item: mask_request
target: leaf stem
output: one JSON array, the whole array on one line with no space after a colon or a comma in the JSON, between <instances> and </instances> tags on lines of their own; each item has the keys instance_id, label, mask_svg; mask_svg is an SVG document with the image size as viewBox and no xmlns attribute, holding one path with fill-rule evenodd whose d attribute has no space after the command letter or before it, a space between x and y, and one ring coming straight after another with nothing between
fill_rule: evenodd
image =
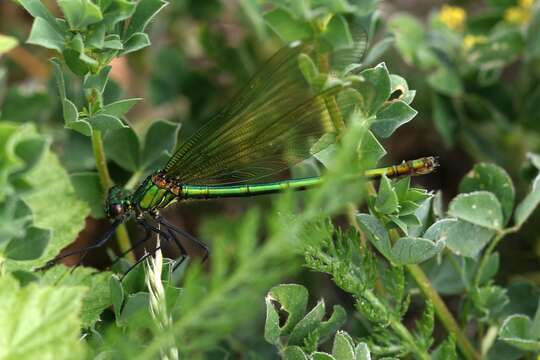
<instances>
[{"instance_id":1,"label":"leaf stem","mask_svg":"<svg viewBox=\"0 0 540 360\"><path fill-rule=\"evenodd\" d=\"M466 336L461 330L458 324L437 291L433 288L429 280L421 268L415 264L405 266L415 281L426 298L428 298L433 304L437 315L449 333L455 336L456 342L464 357L469 360L480 359L480 355L468 340Z\"/></svg>"},{"instance_id":2,"label":"leaf stem","mask_svg":"<svg viewBox=\"0 0 540 360\"><path fill-rule=\"evenodd\" d=\"M101 131L94 129L91 136L92 146L99 178L102 188L106 191L114 185L109 173L103 145ZM117 239L120 251L125 252L130 248L131 244L125 224L122 224L117 228L116 233ZM131 261L135 261L134 255L129 251L126 256Z\"/></svg>"}]
</instances>

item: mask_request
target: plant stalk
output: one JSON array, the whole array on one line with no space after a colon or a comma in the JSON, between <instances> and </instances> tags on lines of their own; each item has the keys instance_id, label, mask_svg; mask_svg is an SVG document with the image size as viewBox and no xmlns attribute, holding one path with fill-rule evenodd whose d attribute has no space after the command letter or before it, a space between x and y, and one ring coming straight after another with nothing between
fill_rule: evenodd
<instances>
[{"instance_id":1,"label":"plant stalk","mask_svg":"<svg viewBox=\"0 0 540 360\"><path fill-rule=\"evenodd\" d=\"M466 336L461 330L458 324L446 306L446 305L436 290L432 286L429 280L421 268L417 264L414 264L405 266L415 281L426 298L430 299L434 306L435 312L449 333L455 336L456 342L464 357L469 360L481 359L480 355L468 340Z\"/></svg>"},{"instance_id":2,"label":"plant stalk","mask_svg":"<svg viewBox=\"0 0 540 360\"><path fill-rule=\"evenodd\" d=\"M104 150L101 131L97 130L93 130L91 138L92 142L92 146L99 178L102 188L106 191L114 185L109 173ZM131 243L129 237L125 224L120 224L116 230L116 233L118 245L121 252L126 252L131 247ZM128 260L133 262L136 261L132 252L128 252L126 256Z\"/></svg>"}]
</instances>

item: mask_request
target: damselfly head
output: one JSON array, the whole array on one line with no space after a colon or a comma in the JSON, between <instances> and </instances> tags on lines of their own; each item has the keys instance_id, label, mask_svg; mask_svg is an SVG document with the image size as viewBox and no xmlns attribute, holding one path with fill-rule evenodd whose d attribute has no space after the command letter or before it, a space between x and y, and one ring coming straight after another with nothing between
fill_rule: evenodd
<instances>
[{"instance_id":1,"label":"damselfly head","mask_svg":"<svg viewBox=\"0 0 540 360\"><path fill-rule=\"evenodd\" d=\"M133 206L131 200L132 196L131 192L122 188L118 186L114 186L109 189L107 198L105 204L105 213L109 219L121 219L130 216L133 211Z\"/></svg>"}]
</instances>

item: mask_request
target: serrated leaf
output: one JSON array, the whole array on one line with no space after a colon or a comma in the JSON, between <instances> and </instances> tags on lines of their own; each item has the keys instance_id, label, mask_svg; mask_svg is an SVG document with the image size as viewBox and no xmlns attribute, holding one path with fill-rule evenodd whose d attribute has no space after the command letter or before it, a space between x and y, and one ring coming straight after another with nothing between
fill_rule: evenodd
<instances>
[{"instance_id":1,"label":"serrated leaf","mask_svg":"<svg viewBox=\"0 0 540 360\"><path fill-rule=\"evenodd\" d=\"M427 300L425 309L420 319L416 323L416 335L423 348L427 351L430 347L433 341L432 337L434 328L434 307L431 301Z\"/></svg>"},{"instance_id":2,"label":"serrated leaf","mask_svg":"<svg viewBox=\"0 0 540 360\"><path fill-rule=\"evenodd\" d=\"M71 30L80 30L85 29L88 25L93 24L102 20L103 16L99 7L90 0L57 0L58 4L64 15L69 25Z\"/></svg>"},{"instance_id":3,"label":"serrated leaf","mask_svg":"<svg viewBox=\"0 0 540 360\"><path fill-rule=\"evenodd\" d=\"M380 212L384 214L390 214L396 212L398 208L399 204L398 198L396 192L395 192L391 182L387 177L383 175L380 181L379 189L375 203L375 209Z\"/></svg>"},{"instance_id":4,"label":"serrated leaf","mask_svg":"<svg viewBox=\"0 0 540 360\"><path fill-rule=\"evenodd\" d=\"M268 12L263 15L264 19L271 29L285 42L292 42L298 40L309 39L312 35L312 31L309 23L297 18L289 11L284 8L278 7L277 8Z\"/></svg>"},{"instance_id":5,"label":"serrated leaf","mask_svg":"<svg viewBox=\"0 0 540 360\"><path fill-rule=\"evenodd\" d=\"M84 289L80 287L63 287L41 286L36 283L32 283L21 289L16 280L10 276L1 276L0 281L0 306L11 311L0 311L0 359L57 359L82 358L84 353L80 337L80 329L81 323L79 316ZM36 342L36 334L40 336Z\"/></svg>"},{"instance_id":6,"label":"serrated leaf","mask_svg":"<svg viewBox=\"0 0 540 360\"><path fill-rule=\"evenodd\" d=\"M493 193L485 191L479 191L466 194L461 194L454 198L450 203L448 212L450 215L460 219L482 227L494 230L498 230L502 228L503 222L503 216L501 206L499 202Z\"/></svg>"},{"instance_id":7,"label":"serrated leaf","mask_svg":"<svg viewBox=\"0 0 540 360\"><path fill-rule=\"evenodd\" d=\"M42 229L32 226L26 229L26 233L24 237L12 239L8 244L5 250L5 257L12 260L21 261L33 260L37 259L42 255L50 240L51 236L51 229Z\"/></svg>"},{"instance_id":8,"label":"serrated leaf","mask_svg":"<svg viewBox=\"0 0 540 360\"><path fill-rule=\"evenodd\" d=\"M22 197L32 211L34 220L34 226L52 231L52 238L47 247L43 256L36 260L20 262L9 260L5 262L6 268L31 269L43 265L57 254L64 247L75 240L76 236L84 226L84 220L89 213L89 209L86 204L79 200L75 194L68 175L61 165L56 156L48 149L39 162L31 171L24 175L24 179L30 186L32 190L25 193ZM32 126L26 127L29 134L36 134Z\"/></svg>"},{"instance_id":9,"label":"serrated leaf","mask_svg":"<svg viewBox=\"0 0 540 360\"><path fill-rule=\"evenodd\" d=\"M464 177L459 186L459 191L462 193L467 193L477 191L488 191L494 194L500 202L503 213L505 223L509 220L514 206L515 190L511 179L505 170L493 164L480 163L475 165L473 169Z\"/></svg>"},{"instance_id":10,"label":"serrated leaf","mask_svg":"<svg viewBox=\"0 0 540 360\"><path fill-rule=\"evenodd\" d=\"M83 291L84 296L82 300L82 305L80 313L83 328L91 328L100 318L101 313L111 304L111 297L108 284L108 280L111 275L109 272L102 272L96 273L94 269L90 268L78 267L74 269L62 265L51 268L42 276L41 283L57 287L73 287L77 286L86 287L86 291Z\"/></svg>"},{"instance_id":11,"label":"serrated leaf","mask_svg":"<svg viewBox=\"0 0 540 360\"><path fill-rule=\"evenodd\" d=\"M121 167L129 171L134 172L138 170L140 166L140 154L141 150L139 140L137 135L132 128L127 127L111 131L109 131L104 138L104 146L108 157Z\"/></svg>"},{"instance_id":12,"label":"serrated leaf","mask_svg":"<svg viewBox=\"0 0 540 360\"><path fill-rule=\"evenodd\" d=\"M371 129L377 136L384 138L390 137L394 132L397 129L402 125L412 120L418 112L404 102L398 99L382 109L378 112L376 121L372 124Z\"/></svg>"},{"instance_id":13,"label":"serrated leaf","mask_svg":"<svg viewBox=\"0 0 540 360\"><path fill-rule=\"evenodd\" d=\"M33 23L27 43L40 46L58 51L58 52L62 52L64 48L65 41L63 36L48 22L40 17L36 17Z\"/></svg>"}]
</instances>

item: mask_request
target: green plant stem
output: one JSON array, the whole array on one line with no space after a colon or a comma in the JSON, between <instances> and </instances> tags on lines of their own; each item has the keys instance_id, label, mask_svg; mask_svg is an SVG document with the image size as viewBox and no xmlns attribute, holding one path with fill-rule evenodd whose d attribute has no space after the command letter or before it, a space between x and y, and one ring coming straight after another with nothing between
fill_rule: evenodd
<instances>
[{"instance_id":1,"label":"green plant stem","mask_svg":"<svg viewBox=\"0 0 540 360\"><path fill-rule=\"evenodd\" d=\"M91 137L94 156L95 157L96 165L102 188L106 191L114 185L109 173L104 150L101 131L97 130L94 130ZM131 247L131 243L129 237L125 224L120 224L116 230L117 241L121 252L126 252ZM130 261L136 261L132 252L128 252L126 256Z\"/></svg>"},{"instance_id":2,"label":"green plant stem","mask_svg":"<svg viewBox=\"0 0 540 360\"><path fill-rule=\"evenodd\" d=\"M413 278L426 298L428 298L433 304L437 315L449 333L456 337L456 342L464 357L469 360L480 359L480 355L472 345L459 327L458 324L446 306L446 305L436 290L432 286L428 278L419 266L415 264L405 266Z\"/></svg>"},{"instance_id":3,"label":"green plant stem","mask_svg":"<svg viewBox=\"0 0 540 360\"><path fill-rule=\"evenodd\" d=\"M390 327L394 330L397 335L405 342L416 356L418 358L424 360L430 360L431 358L429 354L417 345L417 341L406 327L397 319L390 317L389 322ZM388 311L385 306L381 303L379 299L373 292L369 291L365 291L363 295L371 304L383 310L381 311Z\"/></svg>"}]
</instances>

